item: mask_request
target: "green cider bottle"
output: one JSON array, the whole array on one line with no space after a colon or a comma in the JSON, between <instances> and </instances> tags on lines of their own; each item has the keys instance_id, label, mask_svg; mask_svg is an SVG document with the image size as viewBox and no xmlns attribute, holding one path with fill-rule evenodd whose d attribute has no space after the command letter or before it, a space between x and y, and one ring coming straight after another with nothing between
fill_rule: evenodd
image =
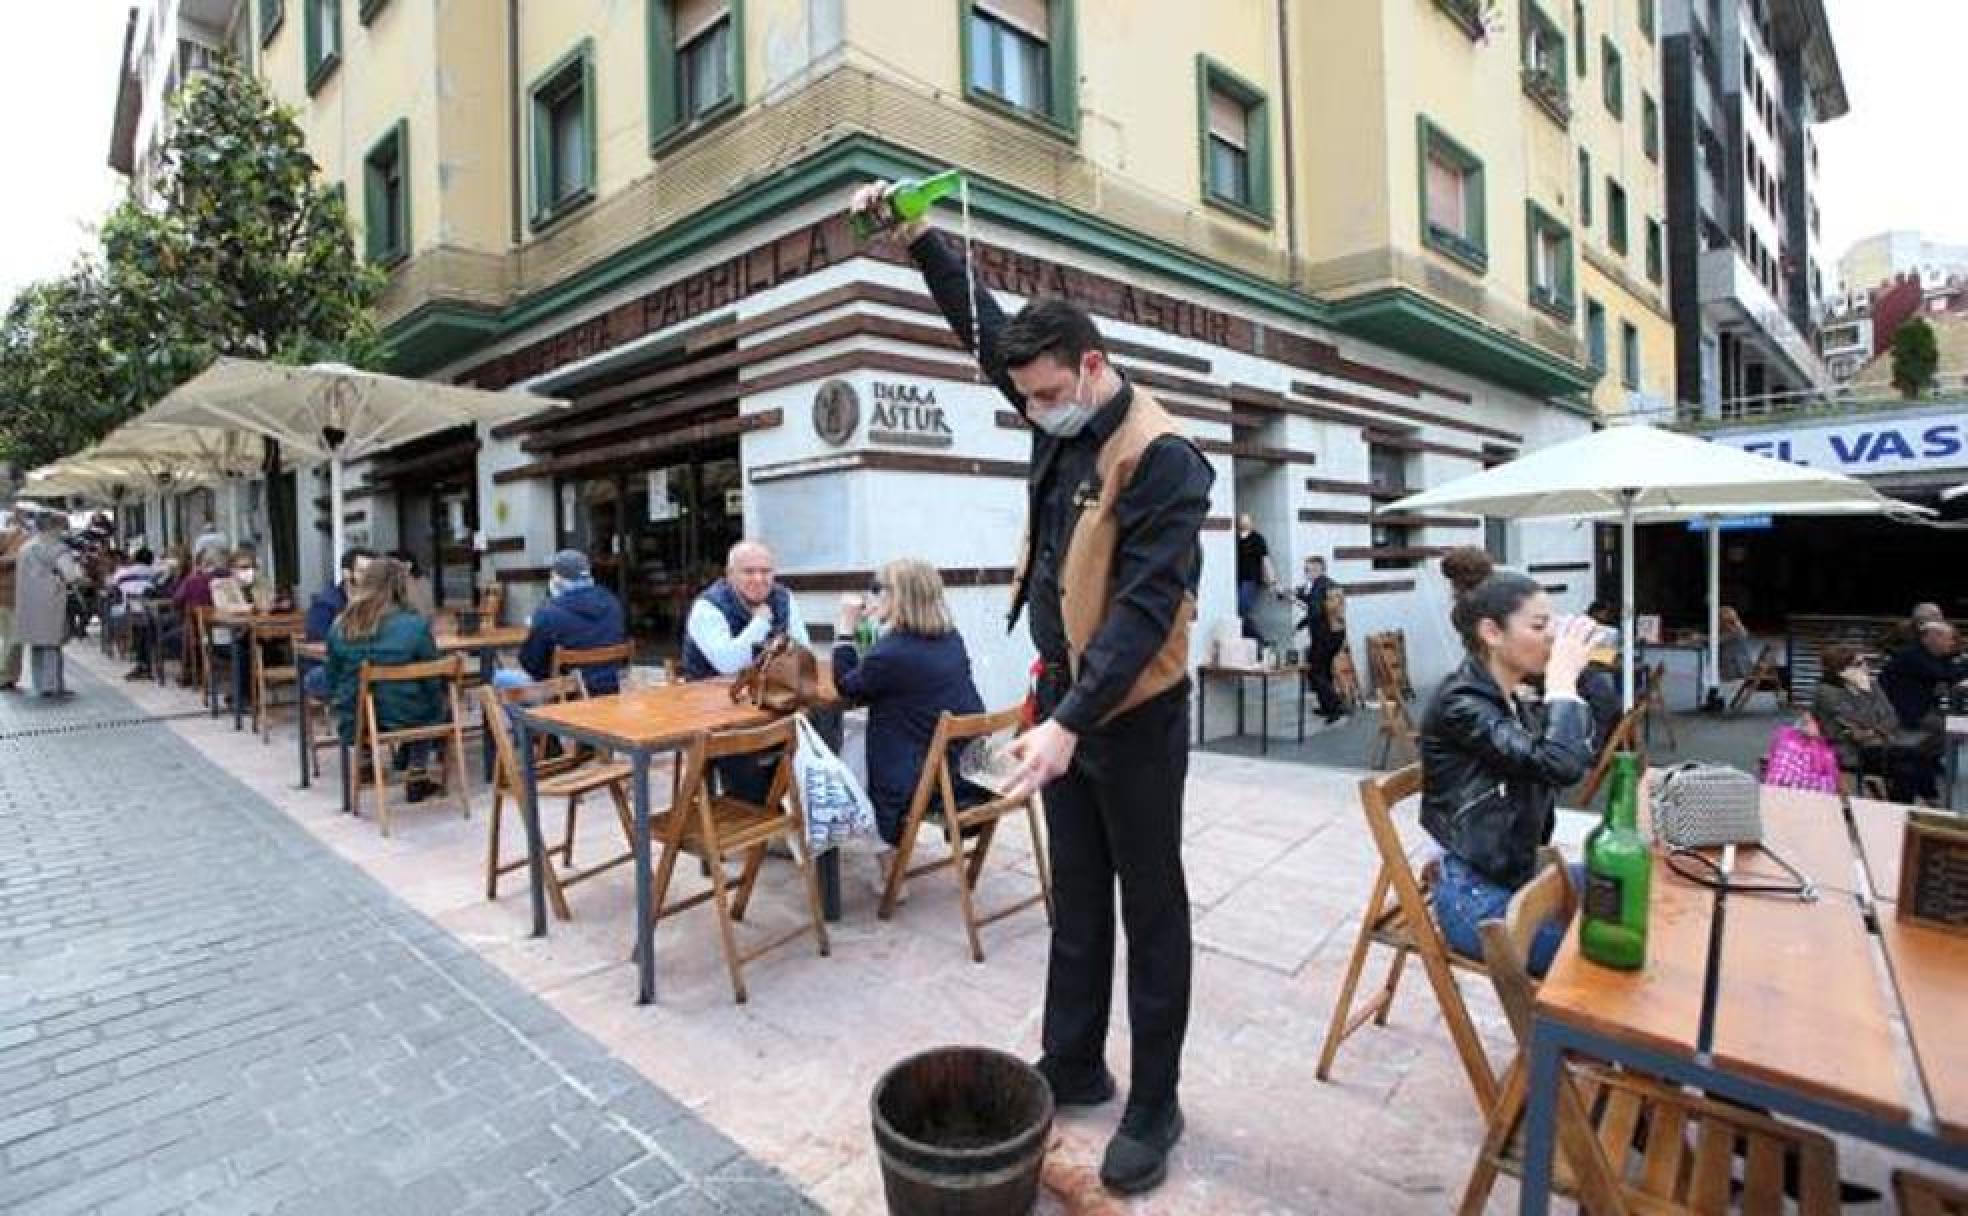
<instances>
[{"instance_id":1,"label":"green cider bottle","mask_svg":"<svg viewBox=\"0 0 1968 1216\"><path fill-rule=\"evenodd\" d=\"M883 197L865 210L849 214L849 224L857 238L866 240L887 229L922 218L936 201L957 191L962 181L961 170L950 169L924 178L903 180L892 185Z\"/></svg>"},{"instance_id":2,"label":"green cider bottle","mask_svg":"<svg viewBox=\"0 0 1968 1216\"><path fill-rule=\"evenodd\" d=\"M1586 959L1614 969L1637 970L1645 964L1652 866L1651 849L1636 827L1638 787L1637 757L1631 752L1619 752L1614 758L1611 791L1602 822L1587 835L1584 850L1586 876L1581 904L1580 946Z\"/></svg>"}]
</instances>

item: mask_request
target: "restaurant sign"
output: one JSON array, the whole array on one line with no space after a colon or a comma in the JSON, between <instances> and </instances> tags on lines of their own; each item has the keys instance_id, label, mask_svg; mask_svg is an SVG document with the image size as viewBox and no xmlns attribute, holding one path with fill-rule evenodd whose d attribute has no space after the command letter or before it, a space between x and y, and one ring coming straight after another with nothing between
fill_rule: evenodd
<instances>
[{"instance_id":1,"label":"restaurant sign","mask_svg":"<svg viewBox=\"0 0 1968 1216\"><path fill-rule=\"evenodd\" d=\"M1881 475L1968 467L1968 412L1938 412L1873 419L1861 418L1835 424L1728 433L1714 436L1716 442L1787 462L1856 475Z\"/></svg>"},{"instance_id":2,"label":"restaurant sign","mask_svg":"<svg viewBox=\"0 0 1968 1216\"><path fill-rule=\"evenodd\" d=\"M870 441L910 447L940 448L953 446L954 436L933 388L915 383L877 381L872 386L872 407L868 435Z\"/></svg>"}]
</instances>

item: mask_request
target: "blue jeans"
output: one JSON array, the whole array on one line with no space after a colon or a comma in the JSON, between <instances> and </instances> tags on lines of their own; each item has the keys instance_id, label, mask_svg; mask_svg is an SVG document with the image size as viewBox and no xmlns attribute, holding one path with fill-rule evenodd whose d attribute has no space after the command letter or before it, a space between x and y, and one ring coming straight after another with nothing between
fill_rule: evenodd
<instances>
[{"instance_id":1,"label":"blue jeans","mask_svg":"<svg viewBox=\"0 0 1968 1216\"><path fill-rule=\"evenodd\" d=\"M1450 949L1467 958L1482 960L1483 952L1478 926L1485 920L1502 919L1514 891L1490 880L1453 854L1442 855L1441 872L1432 896L1435 915ZM1547 970L1569 925L1555 920L1541 927L1533 940L1527 967L1532 975L1541 978ZM1575 891L1583 886L1584 870L1580 864L1568 866Z\"/></svg>"},{"instance_id":2,"label":"blue jeans","mask_svg":"<svg viewBox=\"0 0 1968 1216\"><path fill-rule=\"evenodd\" d=\"M499 690L528 686L534 682L529 674L520 669L500 667L493 672L492 686Z\"/></svg>"},{"instance_id":3,"label":"blue jeans","mask_svg":"<svg viewBox=\"0 0 1968 1216\"><path fill-rule=\"evenodd\" d=\"M1241 621L1243 636L1255 640L1262 640L1253 614L1261 585L1253 581L1244 581L1237 584L1237 613Z\"/></svg>"}]
</instances>

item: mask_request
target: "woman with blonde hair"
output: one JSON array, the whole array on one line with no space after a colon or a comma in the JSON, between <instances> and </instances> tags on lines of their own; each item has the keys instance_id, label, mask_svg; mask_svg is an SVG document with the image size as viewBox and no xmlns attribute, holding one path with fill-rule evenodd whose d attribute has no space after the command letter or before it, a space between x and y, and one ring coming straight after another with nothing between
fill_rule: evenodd
<instances>
[{"instance_id":1,"label":"woman with blonde hair","mask_svg":"<svg viewBox=\"0 0 1968 1216\"><path fill-rule=\"evenodd\" d=\"M941 713L972 714L984 711L963 639L953 624L937 568L917 559L894 560L880 569L867 597L843 596L833 656L834 681L843 698L870 708L866 747L869 794L886 849L880 856L884 879ZM878 638L863 654L853 642L865 613L881 628ZM959 800L990 795L959 780Z\"/></svg>"},{"instance_id":2,"label":"woman with blonde hair","mask_svg":"<svg viewBox=\"0 0 1968 1216\"><path fill-rule=\"evenodd\" d=\"M379 556L363 568L347 606L336 619L327 636L326 679L340 737L344 743L354 743L361 668L365 662L379 666L403 665L441 657L427 621L408 605L408 569L400 562ZM373 691L380 731L439 724L448 717L442 683L434 679L382 684ZM437 791L435 785L414 771L407 782L409 799L415 802ZM428 744L404 748L397 758L398 767L420 768Z\"/></svg>"}]
</instances>

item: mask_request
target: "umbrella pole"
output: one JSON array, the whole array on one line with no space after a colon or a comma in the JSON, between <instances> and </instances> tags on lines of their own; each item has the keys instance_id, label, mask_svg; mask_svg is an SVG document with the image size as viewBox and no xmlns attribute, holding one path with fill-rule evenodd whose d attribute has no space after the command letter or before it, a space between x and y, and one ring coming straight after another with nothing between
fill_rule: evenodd
<instances>
[{"instance_id":1,"label":"umbrella pole","mask_svg":"<svg viewBox=\"0 0 1968 1216\"><path fill-rule=\"evenodd\" d=\"M1635 528L1634 511L1634 491L1625 491L1622 496L1624 501L1621 544L1621 613L1624 644L1622 650L1623 684L1623 710L1631 710L1635 701L1635 653L1638 643L1635 624L1634 559Z\"/></svg>"},{"instance_id":2,"label":"umbrella pole","mask_svg":"<svg viewBox=\"0 0 1968 1216\"><path fill-rule=\"evenodd\" d=\"M229 475L221 478L220 486L226 497L226 522L227 534L235 551L243 544L245 539L240 531L237 489L237 482Z\"/></svg>"},{"instance_id":3,"label":"umbrella pole","mask_svg":"<svg viewBox=\"0 0 1968 1216\"><path fill-rule=\"evenodd\" d=\"M1708 687L1705 691L1704 705L1718 698L1720 681L1719 668L1720 641L1719 630L1720 587L1719 582L1720 566L1719 517L1711 516L1707 520L1708 606L1708 638L1709 656L1706 670Z\"/></svg>"},{"instance_id":4,"label":"umbrella pole","mask_svg":"<svg viewBox=\"0 0 1968 1216\"><path fill-rule=\"evenodd\" d=\"M330 457L331 558L329 568L331 572L338 569L344 546L344 478L342 461L338 453Z\"/></svg>"}]
</instances>

